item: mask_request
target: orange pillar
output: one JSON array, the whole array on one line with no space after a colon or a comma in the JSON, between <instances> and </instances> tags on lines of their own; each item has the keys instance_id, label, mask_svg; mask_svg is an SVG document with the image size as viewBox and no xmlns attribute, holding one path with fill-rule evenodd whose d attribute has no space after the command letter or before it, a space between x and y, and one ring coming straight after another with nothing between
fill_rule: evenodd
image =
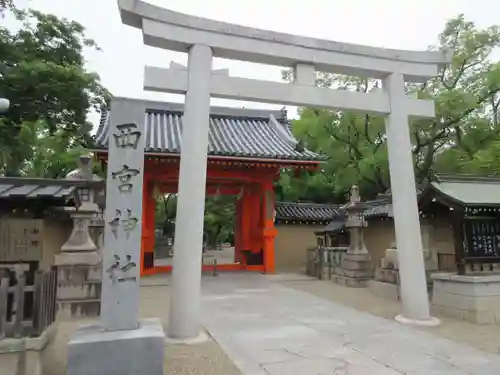
<instances>
[{"instance_id":1,"label":"orange pillar","mask_svg":"<svg viewBox=\"0 0 500 375\"><path fill-rule=\"evenodd\" d=\"M259 186L254 186L252 190L251 199L252 204L251 205L250 221L251 221L250 227L251 243L251 249L252 253L257 253L261 251L262 247L262 234L261 230L262 226L261 222L261 206L262 202L261 195L261 190Z\"/></svg>"},{"instance_id":2,"label":"orange pillar","mask_svg":"<svg viewBox=\"0 0 500 375\"><path fill-rule=\"evenodd\" d=\"M274 225L274 194L272 181L265 183L263 187L262 212L263 232L262 230L264 266L265 273L275 273L275 252L274 241L277 234L277 231Z\"/></svg>"},{"instance_id":3,"label":"orange pillar","mask_svg":"<svg viewBox=\"0 0 500 375\"><path fill-rule=\"evenodd\" d=\"M243 206L243 195L236 201L235 208L235 217L234 240L234 262L242 262L242 253L243 247L242 238L242 232L243 226L242 228Z\"/></svg>"},{"instance_id":4,"label":"orange pillar","mask_svg":"<svg viewBox=\"0 0 500 375\"><path fill-rule=\"evenodd\" d=\"M251 194L248 188L246 188L241 199L242 200L241 205L241 250L251 250L251 238L250 234L252 203L251 198Z\"/></svg>"},{"instance_id":5,"label":"orange pillar","mask_svg":"<svg viewBox=\"0 0 500 375\"><path fill-rule=\"evenodd\" d=\"M156 203L156 199L154 195L154 183L145 175L143 194L143 208L141 250L142 255L141 264L141 272L147 269L154 268L154 257L155 235L155 223Z\"/></svg>"}]
</instances>

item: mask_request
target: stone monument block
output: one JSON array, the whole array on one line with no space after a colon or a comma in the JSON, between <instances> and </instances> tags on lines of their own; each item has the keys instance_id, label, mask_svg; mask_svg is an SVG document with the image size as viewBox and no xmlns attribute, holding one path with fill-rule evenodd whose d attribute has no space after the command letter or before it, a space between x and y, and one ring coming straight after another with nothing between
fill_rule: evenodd
<instances>
[{"instance_id":1,"label":"stone monument block","mask_svg":"<svg viewBox=\"0 0 500 375\"><path fill-rule=\"evenodd\" d=\"M69 343L68 354L68 368L67 375L163 375L164 345L165 336L159 319L149 319L141 321L138 329L107 331L102 326L94 325L84 326L77 330Z\"/></svg>"}]
</instances>

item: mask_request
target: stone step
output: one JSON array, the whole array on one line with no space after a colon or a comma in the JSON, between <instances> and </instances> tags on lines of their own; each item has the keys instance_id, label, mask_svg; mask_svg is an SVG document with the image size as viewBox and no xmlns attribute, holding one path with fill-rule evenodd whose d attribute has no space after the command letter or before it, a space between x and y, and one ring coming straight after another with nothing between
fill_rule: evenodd
<instances>
[{"instance_id":1,"label":"stone step","mask_svg":"<svg viewBox=\"0 0 500 375\"><path fill-rule=\"evenodd\" d=\"M84 318L94 318L100 316L101 300L96 298L80 299L58 299L57 303L58 309L58 320L70 320Z\"/></svg>"},{"instance_id":2,"label":"stone step","mask_svg":"<svg viewBox=\"0 0 500 375\"><path fill-rule=\"evenodd\" d=\"M93 299L87 298L68 298L66 299L58 299L57 302L60 303L94 303L99 302L100 304L100 298L91 298Z\"/></svg>"},{"instance_id":3,"label":"stone step","mask_svg":"<svg viewBox=\"0 0 500 375\"><path fill-rule=\"evenodd\" d=\"M70 286L77 285L102 284L102 282L101 280L93 279L91 280L78 281L70 280L58 280L57 284L61 286Z\"/></svg>"},{"instance_id":4,"label":"stone step","mask_svg":"<svg viewBox=\"0 0 500 375\"><path fill-rule=\"evenodd\" d=\"M332 277L332 281L340 285L347 286L347 287L362 288L367 287L369 282L373 278L351 278L336 275Z\"/></svg>"}]
</instances>

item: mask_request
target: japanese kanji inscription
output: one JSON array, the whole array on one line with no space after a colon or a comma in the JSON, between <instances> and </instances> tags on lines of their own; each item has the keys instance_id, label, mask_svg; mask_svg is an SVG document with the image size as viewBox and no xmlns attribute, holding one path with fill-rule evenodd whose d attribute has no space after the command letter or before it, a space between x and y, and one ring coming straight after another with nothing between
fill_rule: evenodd
<instances>
[{"instance_id":1,"label":"japanese kanji inscription","mask_svg":"<svg viewBox=\"0 0 500 375\"><path fill-rule=\"evenodd\" d=\"M109 275L109 276L113 283L118 282L123 282L130 281L137 282L137 276L127 276L128 271L135 267L136 267L136 263L132 261L131 256L127 254L124 265L119 255L115 254L114 257L114 262L106 271Z\"/></svg>"},{"instance_id":2,"label":"japanese kanji inscription","mask_svg":"<svg viewBox=\"0 0 500 375\"><path fill-rule=\"evenodd\" d=\"M130 239L130 232L136 229L137 225L139 221L137 217L132 216L132 209L126 209L125 211L126 213L124 217L122 217L122 210L116 208L116 213L114 218L107 223L112 227L112 232L117 240L120 233L120 228L124 232L126 239Z\"/></svg>"},{"instance_id":3,"label":"japanese kanji inscription","mask_svg":"<svg viewBox=\"0 0 500 375\"><path fill-rule=\"evenodd\" d=\"M116 147L124 148L131 147L136 150L138 145L141 137L141 133L138 129L137 125L133 123L126 123L124 124L116 125L117 132L113 133L113 139L114 137Z\"/></svg>"},{"instance_id":4,"label":"japanese kanji inscription","mask_svg":"<svg viewBox=\"0 0 500 375\"><path fill-rule=\"evenodd\" d=\"M130 192L133 188L133 183L132 181L134 177L140 174L140 170L131 168L124 164L122 169L118 171L112 173L112 179L118 179L120 183L118 186L118 190L122 193L126 193Z\"/></svg>"},{"instance_id":5,"label":"japanese kanji inscription","mask_svg":"<svg viewBox=\"0 0 500 375\"><path fill-rule=\"evenodd\" d=\"M122 100L116 100L111 103L112 109L109 122L108 161L106 191L105 232L103 258L103 282L101 310L101 318L104 326L108 329L116 330L137 328L138 322L139 289L142 219L142 211L145 139L143 125L145 108L138 105L125 104Z\"/></svg>"}]
</instances>

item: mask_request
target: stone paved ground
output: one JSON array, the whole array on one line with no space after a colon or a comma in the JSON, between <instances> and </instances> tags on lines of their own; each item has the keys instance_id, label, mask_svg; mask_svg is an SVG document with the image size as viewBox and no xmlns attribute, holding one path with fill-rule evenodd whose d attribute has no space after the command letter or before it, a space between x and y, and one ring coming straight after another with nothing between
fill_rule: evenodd
<instances>
[{"instance_id":1,"label":"stone paved ground","mask_svg":"<svg viewBox=\"0 0 500 375\"><path fill-rule=\"evenodd\" d=\"M294 289L288 288L261 275L238 274L221 274L218 279L206 279L203 288L204 325L238 367L247 375L311 375L315 374L362 375L498 375L500 371L500 357L415 328L401 325L392 319L386 319Z\"/></svg>"},{"instance_id":2,"label":"stone paved ground","mask_svg":"<svg viewBox=\"0 0 500 375\"><path fill-rule=\"evenodd\" d=\"M295 375L326 374L346 375L356 374L393 375L401 374L401 368L411 375L430 374L476 375L500 374L499 358L412 328L401 326L391 319L400 310L399 303L373 296L368 290L343 288L326 281L319 281L299 275L276 275L270 276L239 274L221 274L218 278L208 277L204 279L204 324L218 342L212 340L196 345L168 345L165 349L165 374L190 375L238 375L243 374L234 364L241 367L246 375L271 374ZM445 318L441 327L429 329L431 333L469 344L481 349L497 353L500 347L500 327L480 326ZM169 303L168 277L154 277L141 280L141 316L146 317L161 316L166 323ZM47 371L44 375L64 375L67 352L66 344L76 324L60 325L57 340L46 354L44 364ZM429 371L428 366L439 366L435 372ZM348 370L348 362L354 362L354 369ZM366 311L380 317L373 316L359 311Z\"/></svg>"},{"instance_id":3,"label":"stone paved ground","mask_svg":"<svg viewBox=\"0 0 500 375\"><path fill-rule=\"evenodd\" d=\"M306 292L331 301L340 303L361 311L365 311L378 316L391 319L396 315L401 312L401 306L399 302L386 299L375 295L366 289L352 289L343 287L335 284L330 281L322 281L310 278L300 275L277 275L267 277L271 280L278 282L287 287ZM418 328L458 342L466 343L478 349L496 354L500 354L500 326L481 325L457 320L445 317L439 315L431 309L434 315L439 317L442 323L439 327L427 328Z\"/></svg>"}]
</instances>

